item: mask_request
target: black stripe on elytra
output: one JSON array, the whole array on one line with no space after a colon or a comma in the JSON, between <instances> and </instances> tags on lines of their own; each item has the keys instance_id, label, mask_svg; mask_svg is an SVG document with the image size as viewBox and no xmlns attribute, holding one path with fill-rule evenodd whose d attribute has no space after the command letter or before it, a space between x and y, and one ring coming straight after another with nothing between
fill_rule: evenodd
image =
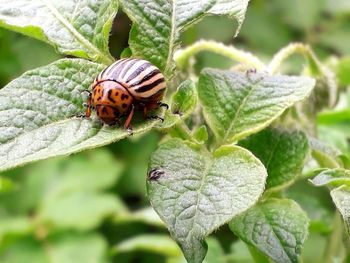
<instances>
[{"instance_id":1,"label":"black stripe on elytra","mask_svg":"<svg viewBox=\"0 0 350 263\"><path fill-rule=\"evenodd\" d=\"M107 70L108 69L111 67L107 67L96 77L100 76L100 79L103 79L104 75L104 74Z\"/></svg>"},{"instance_id":2,"label":"black stripe on elytra","mask_svg":"<svg viewBox=\"0 0 350 263\"><path fill-rule=\"evenodd\" d=\"M164 82L164 78L162 77L158 79L150 84L142 86L141 86L137 89L135 89L135 91L140 93L149 91L150 90L163 82Z\"/></svg>"},{"instance_id":3,"label":"black stripe on elytra","mask_svg":"<svg viewBox=\"0 0 350 263\"><path fill-rule=\"evenodd\" d=\"M133 65L139 61L140 60L135 59L133 60L127 65L125 70L123 74L123 75L120 76L120 79L123 79L129 70Z\"/></svg>"},{"instance_id":4,"label":"black stripe on elytra","mask_svg":"<svg viewBox=\"0 0 350 263\"><path fill-rule=\"evenodd\" d=\"M131 59L125 59L125 60L115 66L111 71L111 72L108 77L111 77L115 79L120 80L119 76L121 72L124 68L124 65Z\"/></svg>"},{"instance_id":5,"label":"black stripe on elytra","mask_svg":"<svg viewBox=\"0 0 350 263\"><path fill-rule=\"evenodd\" d=\"M159 69L155 69L149 73L145 76L144 77L144 78L129 86L132 87L133 87L142 83L150 79L156 75L160 73Z\"/></svg>"},{"instance_id":6,"label":"black stripe on elytra","mask_svg":"<svg viewBox=\"0 0 350 263\"><path fill-rule=\"evenodd\" d=\"M108 96L107 96L110 101L114 103L117 102L113 99L112 94L112 90L110 90L112 89L108 90Z\"/></svg>"},{"instance_id":7,"label":"black stripe on elytra","mask_svg":"<svg viewBox=\"0 0 350 263\"><path fill-rule=\"evenodd\" d=\"M151 66L152 66L152 64L148 62L146 62L144 63L135 70L134 71L129 77L126 82L130 82L131 80L135 78L140 74L146 69Z\"/></svg>"}]
</instances>

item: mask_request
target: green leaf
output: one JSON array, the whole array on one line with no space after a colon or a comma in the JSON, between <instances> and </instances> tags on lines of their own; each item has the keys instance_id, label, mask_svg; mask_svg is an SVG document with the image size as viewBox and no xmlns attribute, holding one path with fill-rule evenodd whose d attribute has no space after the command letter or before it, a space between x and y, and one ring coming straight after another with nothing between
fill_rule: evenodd
<instances>
[{"instance_id":1,"label":"green leaf","mask_svg":"<svg viewBox=\"0 0 350 263\"><path fill-rule=\"evenodd\" d=\"M99 235L94 233L88 234L77 234L79 233L70 234L66 233L61 235L56 235L45 241L45 245L36 240L29 238L20 240L2 250L0 254L0 261L3 263L22 263L26 262L45 263L107 263L106 257L107 245L104 239Z\"/></svg>"},{"instance_id":2,"label":"green leaf","mask_svg":"<svg viewBox=\"0 0 350 263\"><path fill-rule=\"evenodd\" d=\"M268 75L264 73L245 73L208 69L202 71L199 81L198 90L199 99L202 105L205 118L218 140L223 143L236 141L261 130L267 126L284 112L287 108L309 96L315 84L315 80L304 77L294 77L278 75Z\"/></svg>"},{"instance_id":3,"label":"green leaf","mask_svg":"<svg viewBox=\"0 0 350 263\"><path fill-rule=\"evenodd\" d=\"M344 122L339 122L335 124L319 125L317 127L318 137L321 141L326 142L335 147L343 152L348 154L350 151L350 146L349 142L350 136L350 127L346 121ZM337 157L340 155L336 156Z\"/></svg>"},{"instance_id":4,"label":"green leaf","mask_svg":"<svg viewBox=\"0 0 350 263\"><path fill-rule=\"evenodd\" d=\"M6 247L5 249L1 251L0 256L0 262L5 263L22 263L26 262L45 263L49 263L46 255L39 242L31 238L27 238L19 241L11 245ZM64 262L67 263L69 262Z\"/></svg>"},{"instance_id":5,"label":"green leaf","mask_svg":"<svg viewBox=\"0 0 350 263\"><path fill-rule=\"evenodd\" d=\"M204 0L199 3L194 1L186 0L179 1L161 0L122 0L121 4L124 10L133 22L133 26L130 35L129 42L133 55L147 59L160 68L164 72L166 76L170 77L174 68L173 55L179 44L179 40L181 32L207 15L227 15L237 20L238 24L237 34L244 18L248 3L248 0Z\"/></svg>"},{"instance_id":6,"label":"green leaf","mask_svg":"<svg viewBox=\"0 0 350 263\"><path fill-rule=\"evenodd\" d=\"M313 157L318 163L321 167L326 167L331 168L338 167L340 166L340 162L341 152L337 149L326 143L310 136L308 138L310 147L312 151L312 155Z\"/></svg>"},{"instance_id":7,"label":"green leaf","mask_svg":"<svg viewBox=\"0 0 350 263\"><path fill-rule=\"evenodd\" d=\"M163 222L159 217L157 213L155 212L153 208L149 207L130 213L119 213L113 218L113 222L117 224L130 223L134 222L138 222L151 225L158 227L164 228L165 226Z\"/></svg>"},{"instance_id":8,"label":"green leaf","mask_svg":"<svg viewBox=\"0 0 350 263\"><path fill-rule=\"evenodd\" d=\"M8 178L0 177L0 193L9 192L13 190L17 187L15 183L9 179Z\"/></svg>"},{"instance_id":9,"label":"green leaf","mask_svg":"<svg viewBox=\"0 0 350 263\"><path fill-rule=\"evenodd\" d=\"M75 192L61 197L54 202L46 203L40 209L38 213L38 221L53 225L56 229L59 228L63 229L67 228L71 228L83 231L95 228L108 216L112 215L117 211L123 208L120 201L114 196L109 194L100 194L84 192Z\"/></svg>"},{"instance_id":10,"label":"green leaf","mask_svg":"<svg viewBox=\"0 0 350 263\"><path fill-rule=\"evenodd\" d=\"M334 206L331 200L327 189L323 188L317 188L312 185L305 182L305 180L300 180L294 184L290 187L287 190L284 194L286 198L292 199L300 205L303 210L307 213L310 220L310 224L309 228L310 232L325 234L329 234L333 229L334 225Z\"/></svg>"},{"instance_id":11,"label":"green leaf","mask_svg":"<svg viewBox=\"0 0 350 263\"><path fill-rule=\"evenodd\" d=\"M0 91L0 123L3 128L0 129L0 172L8 169L34 161L56 156L68 154L108 144L127 137L129 133L122 128L108 127L95 118L89 119L73 117L84 113L83 102L87 100L87 94L83 91L89 88L94 78L105 66L78 59L63 59L47 66L30 71L13 81ZM134 125L133 133L137 134L151 129L158 121L149 121Z\"/></svg>"},{"instance_id":12,"label":"green leaf","mask_svg":"<svg viewBox=\"0 0 350 263\"><path fill-rule=\"evenodd\" d=\"M161 218L166 224L171 234L179 243L187 260L191 262L202 262L205 256L207 248L203 241L205 237L238 214L246 210L254 204L263 192L267 173L261 162L249 152L237 146L224 146L215 151L212 155L205 151L200 152L178 139L172 139L160 145L156 152L151 156L149 179L147 183L148 193L152 205ZM151 177L157 175L161 177L155 179Z\"/></svg>"},{"instance_id":13,"label":"green leaf","mask_svg":"<svg viewBox=\"0 0 350 263\"><path fill-rule=\"evenodd\" d=\"M107 244L105 240L99 235L94 233L86 234L76 234L78 233L71 234L67 234L67 233L62 235L53 237L48 241L50 248L49 258L48 262L57 263L106 263L108 262L106 258L107 250Z\"/></svg>"},{"instance_id":14,"label":"green leaf","mask_svg":"<svg viewBox=\"0 0 350 263\"><path fill-rule=\"evenodd\" d=\"M176 92L172 95L170 107L170 110L166 111L165 116L165 121L161 124L160 129L169 129L181 120L187 118L193 111L197 103L198 97L196 87L192 80L187 80L181 83Z\"/></svg>"},{"instance_id":15,"label":"green leaf","mask_svg":"<svg viewBox=\"0 0 350 263\"><path fill-rule=\"evenodd\" d=\"M208 133L207 129L205 125L203 125L198 128L198 129L194 131L193 136L193 137L196 141L196 142L200 144L204 144L208 139Z\"/></svg>"},{"instance_id":16,"label":"green leaf","mask_svg":"<svg viewBox=\"0 0 350 263\"><path fill-rule=\"evenodd\" d=\"M220 244L220 243L217 239L209 237L206 241L208 246L208 252L203 262L204 263L225 263L226 261L225 254L223 249Z\"/></svg>"},{"instance_id":17,"label":"green leaf","mask_svg":"<svg viewBox=\"0 0 350 263\"><path fill-rule=\"evenodd\" d=\"M140 235L126 240L118 244L113 248L114 252L119 253L125 253L129 252L142 251L154 253L161 254L168 257L179 257L182 255L180 249L174 240L168 236L161 234L143 234L145 235Z\"/></svg>"},{"instance_id":18,"label":"green leaf","mask_svg":"<svg viewBox=\"0 0 350 263\"><path fill-rule=\"evenodd\" d=\"M33 226L32 222L28 219L24 217L9 217L11 216L3 217L3 215L0 219L0 244L3 242L6 236L18 236L25 235L32 232L33 230Z\"/></svg>"},{"instance_id":19,"label":"green leaf","mask_svg":"<svg viewBox=\"0 0 350 263\"><path fill-rule=\"evenodd\" d=\"M227 262L226 259L224 251L220 244L218 240L212 237L206 238L206 242L208 246L208 251L203 263L223 263ZM188 261L181 255L180 257L172 258L168 258L167 263L185 263Z\"/></svg>"},{"instance_id":20,"label":"green leaf","mask_svg":"<svg viewBox=\"0 0 350 263\"><path fill-rule=\"evenodd\" d=\"M267 188L282 186L290 183L295 180L298 175L300 175L304 165L304 163L309 151L308 143L308 139L304 133L300 131L290 131L274 128L267 128L259 133L255 134L240 142L241 146L251 151L256 157L260 159L265 166L268 173L267 184Z\"/></svg>"},{"instance_id":21,"label":"green leaf","mask_svg":"<svg viewBox=\"0 0 350 263\"><path fill-rule=\"evenodd\" d=\"M348 235L350 235L350 205L349 207L350 201L350 187L348 186L343 185L338 188L335 189L330 192L332 199L341 215L342 215L344 222L345 222Z\"/></svg>"},{"instance_id":22,"label":"green leaf","mask_svg":"<svg viewBox=\"0 0 350 263\"><path fill-rule=\"evenodd\" d=\"M336 169L330 169L322 171L315 177L309 181L315 186L326 186L324 185L339 186L345 184L350 186L350 170L347 170L339 168L334 168Z\"/></svg>"},{"instance_id":23,"label":"green leaf","mask_svg":"<svg viewBox=\"0 0 350 263\"><path fill-rule=\"evenodd\" d=\"M99 191L113 186L123 170L123 163L122 163L114 158L113 154L105 149L96 149L95 151L75 155L68 159L56 160L58 159L51 160L51 164L53 167L58 166L59 172L55 169L45 172L53 177L51 179L44 187L51 190L44 191L44 195L41 197L43 203L49 206L62 196L79 191ZM35 173L39 173L43 165L37 165ZM33 176L37 176L34 173Z\"/></svg>"},{"instance_id":24,"label":"green leaf","mask_svg":"<svg viewBox=\"0 0 350 263\"><path fill-rule=\"evenodd\" d=\"M275 261L281 263L298 262L298 257L300 256L302 247L308 233L308 229L309 219L305 213L294 201L286 199L273 199L271 198L255 206L232 220L229 225L231 229L237 236L250 245L252 245Z\"/></svg>"},{"instance_id":25,"label":"green leaf","mask_svg":"<svg viewBox=\"0 0 350 263\"><path fill-rule=\"evenodd\" d=\"M345 57L343 58L342 58L337 62L336 69L335 68L338 81L341 86L346 86L350 85L350 77L348 73L350 70L350 57ZM349 8L350 11L350 5L348 2Z\"/></svg>"},{"instance_id":26,"label":"green leaf","mask_svg":"<svg viewBox=\"0 0 350 263\"><path fill-rule=\"evenodd\" d=\"M174 114L184 115L185 114L187 115L191 113L196 105L197 101L197 92L195 84L190 80L187 80L180 85L177 90L176 93L174 93L172 97L171 110Z\"/></svg>"},{"instance_id":27,"label":"green leaf","mask_svg":"<svg viewBox=\"0 0 350 263\"><path fill-rule=\"evenodd\" d=\"M113 62L113 59L109 53L108 43L109 33L115 15L118 9L118 5L116 0L109 1L109 0L96 1L88 0L79 1L69 0L58 1L46 0L21 0L15 1L9 0L5 0L0 2L0 26L19 32L46 42L52 45L61 53L94 60L103 63L109 64Z\"/></svg>"}]
</instances>

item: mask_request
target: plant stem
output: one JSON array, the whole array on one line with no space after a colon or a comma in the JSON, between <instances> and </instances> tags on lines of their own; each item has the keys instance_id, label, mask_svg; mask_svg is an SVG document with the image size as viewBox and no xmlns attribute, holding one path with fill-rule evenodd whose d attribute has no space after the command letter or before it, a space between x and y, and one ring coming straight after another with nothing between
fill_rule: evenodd
<instances>
[{"instance_id":1,"label":"plant stem","mask_svg":"<svg viewBox=\"0 0 350 263\"><path fill-rule=\"evenodd\" d=\"M313 70L313 72L315 71L319 71L319 69L320 63L311 49L310 46L300 43L293 43L283 48L278 52L276 54L273 58L268 66L269 72L273 74L277 72L278 68L282 65L283 62L293 55L296 54L304 55L310 64Z\"/></svg>"},{"instance_id":2,"label":"plant stem","mask_svg":"<svg viewBox=\"0 0 350 263\"><path fill-rule=\"evenodd\" d=\"M266 68L265 64L263 63L256 57L250 53L239 50L232 46L226 46L220 43L213 41L201 40L197 42L186 48L178 50L175 54L174 58L179 68L182 69L186 68L188 64L191 57L198 53L202 51L210 51L224 56L233 60L250 66L258 70L262 70Z\"/></svg>"},{"instance_id":3,"label":"plant stem","mask_svg":"<svg viewBox=\"0 0 350 263\"><path fill-rule=\"evenodd\" d=\"M291 55L298 54L303 55L306 59L308 63L311 76L321 77L325 78L328 86L330 99L329 100L329 108L336 104L337 96L337 86L334 73L327 67L321 63L309 45L307 45L300 43L293 43L283 48L278 52L276 54L273 58L268 66L269 73L274 74L276 73L284 61L288 59Z\"/></svg>"},{"instance_id":4,"label":"plant stem","mask_svg":"<svg viewBox=\"0 0 350 263\"><path fill-rule=\"evenodd\" d=\"M173 126L174 127L170 130L170 134L173 136L175 136L181 138L185 140L192 140L191 132L190 131L186 125L182 122L181 122L177 124Z\"/></svg>"}]
</instances>

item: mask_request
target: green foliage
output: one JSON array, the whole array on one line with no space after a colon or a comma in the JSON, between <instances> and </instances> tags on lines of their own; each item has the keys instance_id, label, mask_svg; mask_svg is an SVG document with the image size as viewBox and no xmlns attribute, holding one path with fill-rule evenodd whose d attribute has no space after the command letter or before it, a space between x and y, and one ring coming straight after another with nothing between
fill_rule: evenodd
<instances>
[{"instance_id":1,"label":"green foliage","mask_svg":"<svg viewBox=\"0 0 350 263\"><path fill-rule=\"evenodd\" d=\"M204 116L214 133L220 143L228 143L236 141L261 130L270 124L285 111L285 109L297 102L304 99L309 95L315 84L313 80L307 78L283 76L273 76L257 73L258 74L249 73L223 72L215 70L204 70L200 77L198 87L199 98L203 107Z\"/></svg>"},{"instance_id":2,"label":"green foliage","mask_svg":"<svg viewBox=\"0 0 350 263\"><path fill-rule=\"evenodd\" d=\"M202 240L209 234L222 225L254 204L262 194L267 173L262 164L249 152L237 146L223 146L211 154L206 152L200 152L178 139L173 139L161 145L153 155L150 164L150 176L153 170L162 172L161 178L154 180L148 179L148 191L150 202L162 219L167 225L171 233L181 245L186 259L190 262L202 262L206 253L206 246L202 244Z\"/></svg>"},{"instance_id":3,"label":"green foliage","mask_svg":"<svg viewBox=\"0 0 350 263\"><path fill-rule=\"evenodd\" d=\"M113 62L108 50L108 37L112 22L118 8L117 1L98 1L100 2L86 0L77 2L70 0L66 0L58 3L53 1L25 0L15 2L11 1L2 1L0 8L0 24L5 27L41 40L53 45L60 53L91 59L98 62L107 63Z\"/></svg>"},{"instance_id":4,"label":"green foliage","mask_svg":"<svg viewBox=\"0 0 350 263\"><path fill-rule=\"evenodd\" d=\"M179 45L179 41L180 33L207 15L227 15L235 18L238 22L238 31L244 19L245 12L248 4L248 0L241 1L237 0L230 1L222 0L217 1L213 0L204 0L199 3L191 1L168 1L164 0L158 1L153 0L149 1L125 0L120 0L123 8L133 22L133 26L130 33L129 44L134 55L143 57L157 66L169 77L172 75L174 67L173 55Z\"/></svg>"},{"instance_id":5,"label":"green foliage","mask_svg":"<svg viewBox=\"0 0 350 263\"><path fill-rule=\"evenodd\" d=\"M301 253L301 248L307 236L308 230L308 218L304 211L292 200L284 199L268 199L250 209L230 222L230 227L234 233L247 243L254 246L262 252L270 257L277 262L298 262L298 257Z\"/></svg>"},{"instance_id":6,"label":"green foliage","mask_svg":"<svg viewBox=\"0 0 350 263\"><path fill-rule=\"evenodd\" d=\"M0 261L7 263L42 262L73 263L142 262L192 263L257 262L313 262L312 254L324 254L325 262L346 262L348 244L343 237L342 217L349 234L350 168L350 93L346 90L349 85L349 22L350 6L345 0L303 1L251 1L225 0L181 1L161 0L63 1L43 0L2 0L0 4L0 26L27 36L0 30L0 114ZM121 57L141 57L160 67L167 81L167 93L163 100L170 106L168 110L155 112L164 117L164 121L142 119L138 108L133 123L133 135L122 128L103 125L93 110L92 118L82 118L91 84L98 73L113 61L115 41L120 41ZM117 14L119 5L124 13ZM128 45L121 42L128 37ZM198 40L210 37L216 40ZM130 35L127 25L131 23ZM299 40L306 43L291 43Z\"/></svg>"},{"instance_id":7,"label":"green foliage","mask_svg":"<svg viewBox=\"0 0 350 263\"><path fill-rule=\"evenodd\" d=\"M252 135L247 139L240 142L240 145L246 148L262 161L266 168L268 173L267 184L267 188L282 186L290 183L295 180L298 175L300 175L306 159L309 150L307 137L302 131L294 131L290 132L285 130L268 128L257 134Z\"/></svg>"}]
</instances>

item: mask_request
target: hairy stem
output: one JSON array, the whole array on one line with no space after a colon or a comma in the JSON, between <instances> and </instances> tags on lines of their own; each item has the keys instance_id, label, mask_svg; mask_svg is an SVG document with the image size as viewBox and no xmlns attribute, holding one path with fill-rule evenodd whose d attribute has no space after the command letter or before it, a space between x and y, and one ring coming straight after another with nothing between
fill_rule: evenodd
<instances>
[{"instance_id":1,"label":"hairy stem","mask_svg":"<svg viewBox=\"0 0 350 263\"><path fill-rule=\"evenodd\" d=\"M278 52L276 54L273 58L268 66L269 72L273 74L276 73L285 60L286 60L291 56L295 54L299 54L305 56L305 57L310 65L311 71L316 74L320 72L321 64L314 53L310 47L310 46L300 43L293 43L283 48Z\"/></svg>"},{"instance_id":2,"label":"hairy stem","mask_svg":"<svg viewBox=\"0 0 350 263\"><path fill-rule=\"evenodd\" d=\"M337 96L337 85L335 79L334 73L327 67L323 64L319 60L309 45L307 45L300 43L293 43L283 48L278 52L276 54L273 58L268 66L268 70L271 74L275 74L281 66L285 60L286 60L291 56L297 54L303 55L307 61L309 66L310 75L314 77L321 77L325 78L328 86L330 99L329 100L329 108L336 104Z\"/></svg>"},{"instance_id":3,"label":"hairy stem","mask_svg":"<svg viewBox=\"0 0 350 263\"><path fill-rule=\"evenodd\" d=\"M175 54L174 58L179 68L182 69L186 68L189 62L190 58L200 52L204 51L208 51L219 54L238 62L245 64L258 70L262 70L266 68L265 64L263 63L256 57L250 53L239 50L232 46L226 46L220 43L213 41L201 40L186 48L178 50Z\"/></svg>"}]
</instances>

